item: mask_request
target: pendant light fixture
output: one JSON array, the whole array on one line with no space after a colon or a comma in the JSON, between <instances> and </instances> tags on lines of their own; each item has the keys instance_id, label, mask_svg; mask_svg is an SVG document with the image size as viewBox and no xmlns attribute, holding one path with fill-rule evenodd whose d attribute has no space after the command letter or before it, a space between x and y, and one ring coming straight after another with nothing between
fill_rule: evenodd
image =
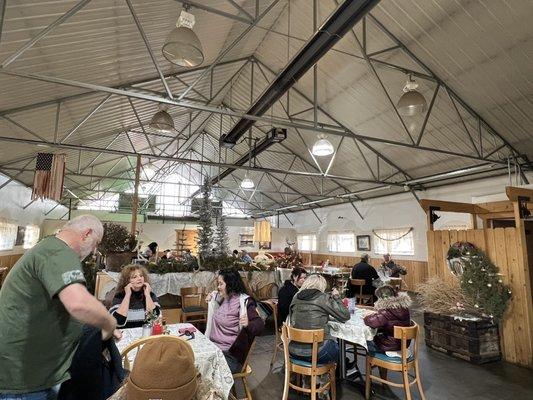
<instances>
[{"instance_id":1,"label":"pendant light fixture","mask_svg":"<svg viewBox=\"0 0 533 400\"><path fill-rule=\"evenodd\" d=\"M423 114L425 112L427 105L426 101L424 97L417 89L419 85L413 80L410 74L408 80L403 88L404 94L400 98L397 104L398 113L403 116L407 117L411 117Z\"/></svg>"},{"instance_id":2,"label":"pendant light fixture","mask_svg":"<svg viewBox=\"0 0 533 400\"><path fill-rule=\"evenodd\" d=\"M175 128L173 119L167 111L169 107L165 104L159 104L159 111L153 116L149 125L151 128L161 133L171 133L175 132Z\"/></svg>"},{"instance_id":3,"label":"pendant light fixture","mask_svg":"<svg viewBox=\"0 0 533 400\"><path fill-rule=\"evenodd\" d=\"M204 54L201 42L195 33L192 29L195 23L195 19L194 15L187 12L188 7L181 11L175 28L169 34L162 48L162 52L164 56L170 63L184 67L195 67L203 63L204 59Z\"/></svg>"},{"instance_id":4,"label":"pendant light fixture","mask_svg":"<svg viewBox=\"0 0 533 400\"><path fill-rule=\"evenodd\" d=\"M327 135L323 134L319 134L318 139L313 146L312 150L312 154L316 156L326 156L330 155L334 153L334 148L330 141L327 139Z\"/></svg>"},{"instance_id":5,"label":"pendant light fixture","mask_svg":"<svg viewBox=\"0 0 533 400\"><path fill-rule=\"evenodd\" d=\"M253 189L255 185L252 179L248 177L248 170L247 172L246 170L244 179L241 181L240 186L243 189ZM252 145L251 146L252 140L252 132L250 127L248 140L249 142L249 167L251 167L251 163Z\"/></svg>"}]
</instances>

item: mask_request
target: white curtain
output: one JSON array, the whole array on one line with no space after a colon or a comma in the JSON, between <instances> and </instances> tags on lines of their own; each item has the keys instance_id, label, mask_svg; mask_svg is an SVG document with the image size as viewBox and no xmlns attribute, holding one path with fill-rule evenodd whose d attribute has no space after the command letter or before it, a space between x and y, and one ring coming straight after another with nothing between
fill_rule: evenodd
<instances>
[{"instance_id":1,"label":"white curtain","mask_svg":"<svg viewBox=\"0 0 533 400\"><path fill-rule=\"evenodd\" d=\"M355 252L355 234L352 232L346 232L342 233L329 233L327 238L328 250L330 252Z\"/></svg>"},{"instance_id":2,"label":"white curtain","mask_svg":"<svg viewBox=\"0 0 533 400\"><path fill-rule=\"evenodd\" d=\"M316 235L312 234L302 234L297 236L298 250L305 251L316 251L317 245L317 240Z\"/></svg>"},{"instance_id":3,"label":"white curtain","mask_svg":"<svg viewBox=\"0 0 533 400\"><path fill-rule=\"evenodd\" d=\"M24 240L23 248L26 249L32 248L38 241L39 239L40 231L39 227L35 226L26 226Z\"/></svg>"},{"instance_id":4,"label":"white curtain","mask_svg":"<svg viewBox=\"0 0 533 400\"><path fill-rule=\"evenodd\" d=\"M413 228L409 227L410 228L385 229L373 231L374 235L374 253L379 254L384 254L389 253L395 255L414 255L414 245Z\"/></svg>"},{"instance_id":5,"label":"white curtain","mask_svg":"<svg viewBox=\"0 0 533 400\"><path fill-rule=\"evenodd\" d=\"M5 221L0 221L0 250L9 250L13 249L16 240L17 232L17 225L9 223Z\"/></svg>"}]
</instances>

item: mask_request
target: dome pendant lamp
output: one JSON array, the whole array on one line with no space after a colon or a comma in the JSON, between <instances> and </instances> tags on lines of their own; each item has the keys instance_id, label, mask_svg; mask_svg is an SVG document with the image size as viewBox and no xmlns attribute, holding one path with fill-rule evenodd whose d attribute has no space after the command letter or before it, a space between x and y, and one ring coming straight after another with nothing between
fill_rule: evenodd
<instances>
[{"instance_id":1,"label":"dome pendant lamp","mask_svg":"<svg viewBox=\"0 0 533 400\"><path fill-rule=\"evenodd\" d=\"M165 104L159 104L159 111L155 114L153 116L150 122L149 126L158 132L163 133L171 133L175 132L175 128L173 120L169 113L167 111L169 107Z\"/></svg>"},{"instance_id":2,"label":"dome pendant lamp","mask_svg":"<svg viewBox=\"0 0 533 400\"><path fill-rule=\"evenodd\" d=\"M409 75L409 79L403 89L404 93L400 98L397 104L398 113L405 117L411 117L420 115L424 113L426 109L427 105L426 101L424 97L417 89L419 85L412 79L411 75Z\"/></svg>"},{"instance_id":3,"label":"dome pendant lamp","mask_svg":"<svg viewBox=\"0 0 533 400\"><path fill-rule=\"evenodd\" d=\"M318 139L315 143L312 148L312 154L316 156L326 156L330 155L334 153L334 148L330 141L328 140L326 135L324 134L319 134Z\"/></svg>"},{"instance_id":4,"label":"dome pendant lamp","mask_svg":"<svg viewBox=\"0 0 533 400\"><path fill-rule=\"evenodd\" d=\"M162 48L163 56L171 63L179 66L191 68L202 64L204 60L204 54L201 42L198 37L192 29L195 23L195 19L194 15L189 13L185 10L182 10L175 27L169 34Z\"/></svg>"}]
</instances>

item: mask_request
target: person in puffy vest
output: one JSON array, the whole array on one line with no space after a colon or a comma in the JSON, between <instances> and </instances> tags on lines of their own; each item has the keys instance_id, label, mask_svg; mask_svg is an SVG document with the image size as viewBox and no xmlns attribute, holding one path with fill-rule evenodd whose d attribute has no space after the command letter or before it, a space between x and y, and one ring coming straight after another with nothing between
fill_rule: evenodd
<instances>
[{"instance_id":1,"label":"person in puffy vest","mask_svg":"<svg viewBox=\"0 0 533 400\"><path fill-rule=\"evenodd\" d=\"M377 312L367 316L364 319L365 325L378 330L372 342L369 342L369 350L377 352L397 351L401 349L401 340L394 338L394 326L411 326L411 321L409 308L411 304L411 299L406 292L397 292L391 285L384 285L376 290L375 294L379 299L373 304Z\"/></svg>"}]
</instances>

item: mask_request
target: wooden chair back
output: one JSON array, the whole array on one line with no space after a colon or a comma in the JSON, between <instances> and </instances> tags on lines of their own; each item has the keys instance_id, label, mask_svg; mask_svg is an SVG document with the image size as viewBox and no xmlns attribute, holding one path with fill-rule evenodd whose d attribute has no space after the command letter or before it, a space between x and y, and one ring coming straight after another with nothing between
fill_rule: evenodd
<instances>
[{"instance_id":1,"label":"wooden chair back","mask_svg":"<svg viewBox=\"0 0 533 400\"><path fill-rule=\"evenodd\" d=\"M351 278L350 281L351 285L356 287L356 291L358 289L359 293L356 293L356 298L360 299L359 300L358 303L360 304L364 304L364 299L367 298L372 298L372 295L364 295L363 292L363 287L366 283L367 282L363 279L355 279Z\"/></svg>"},{"instance_id":2,"label":"wooden chair back","mask_svg":"<svg viewBox=\"0 0 533 400\"><path fill-rule=\"evenodd\" d=\"M284 355L286 363L290 362L289 351L289 343L293 341L306 344L312 344L311 369L316 369L318 357L318 352L319 344L324 341L324 329L312 330L303 330L291 327L284 323L283 322L282 331L282 340L284 348Z\"/></svg>"},{"instance_id":3,"label":"wooden chair back","mask_svg":"<svg viewBox=\"0 0 533 400\"><path fill-rule=\"evenodd\" d=\"M107 274L103 272L97 272L95 282L95 292L94 294L97 299L104 302L106 294L116 286L116 282Z\"/></svg>"},{"instance_id":4,"label":"wooden chair back","mask_svg":"<svg viewBox=\"0 0 533 400\"><path fill-rule=\"evenodd\" d=\"M9 272L9 268L7 267L0 267L0 288L1 288L4 281L7 276L8 272Z\"/></svg>"},{"instance_id":5,"label":"wooden chair back","mask_svg":"<svg viewBox=\"0 0 533 400\"><path fill-rule=\"evenodd\" d=\"M416 359L418 356L418 345L419 327L416 322L412 321L412 326L406 327L398 326L394 326L394 330L393 335L395 339L401 340L402 364L406 364L409 357L408 347L407 340L414 340L413 355Z\"/></svg>"},{"instance_id":6,"label":"wooden chair back","mask_svg":"<svg viewBox=\"0 0 533 400\"><path fill-rule=\"evenodd\" d=\"M260 288L256 291L256 296L255 296L257 300L265 300L270 299L273 297L272 295L274 287L278 288L277 287L277 284L272 282ZM274 292L277 293L277 290Z\"/></svg>"},{"instance_id":7,"label":"wooden chair back","mask_svg":"<svg viewBox=\"0 0 533 400\"><path fill-rule=\"evenodd\" d=\"M402 278L390 278L388 284L398 290L400 290L403 282Z\"/></svg>"},{"instance_id":8,"label":"wooden chair back","mask_svg":"<svg viewBox=\"0 0 533 400\"><path fill-rule=\"evenodd\" d=\"M178 341L185 342L189 346L191 345L181 338L176 336L160 335L156 335L154 336L144 337L133 342L121 351L121 356L123 363L124 369L131 370L130 362L128 358L128 354L135 349L139 349L145 344L150 341L157 340L166 339L170 339L177 342Z\"/></svg>"},{"instance_id":9,"label":"wooden chair back","mask_svg":"<svg viewBox=\"0 0 533 400\"><path fill-rule=\"evenodd\" d=\"M182 308L194 306L202 306L203 288L193 287L185 287L180 289L180 293L182 305Z\"/></svg>"}]
</instances>

